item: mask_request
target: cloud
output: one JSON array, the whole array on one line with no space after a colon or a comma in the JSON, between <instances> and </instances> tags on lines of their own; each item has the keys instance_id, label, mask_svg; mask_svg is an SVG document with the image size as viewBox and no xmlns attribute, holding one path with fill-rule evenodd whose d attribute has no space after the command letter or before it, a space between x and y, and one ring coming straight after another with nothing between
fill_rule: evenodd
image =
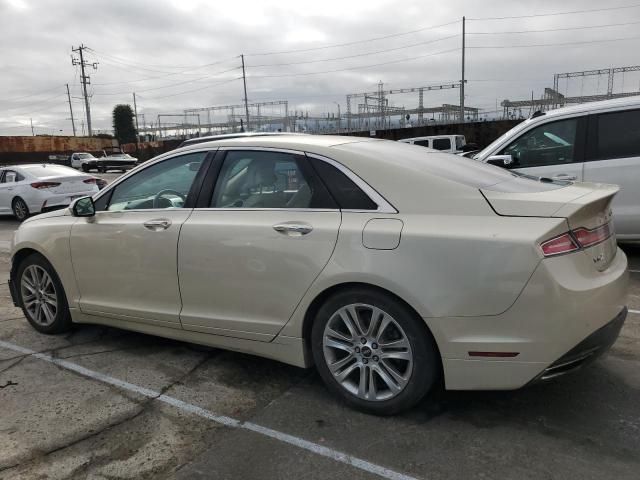
<instances>
[{"instance_id":1,"label":"cloud","mask_svg":"<svg viewBox=\"0 0 640 480\"><path fill-rule=\"evenodd\" d=\"M113 0L106 2L59 0L38 3L28 0L0 0L0 134L30 134L30 117L40 132L71 130L65 86L69 82L73 97L74 115L79 123L84 114L77 69L71 63L71 47L83 43L91 48L86 60L99 63L97 70L91 69L91 106L95 129L110 129L112 107L118 103L132 103L132 92L137 92L138 108L148 122L160 113L179 113L186 108L242 103L239 54L245 54L249 100L289 100L289 110L309 110L311 115L337 111L336 101L346 111L345 94L376 90L379 80L388 88L413 87L460 79L460 36L428 43L460 32L460 23L398 36L390 35L459 20L462 15L475 18L615 7L594 0L558 2L549 0L522 3L505 0L470 1L454 0L437 4L416 0L393 1L389 0L302 2L298 0L218 2L194 0ZM639 40L532 48L475 48L574 42L635 36L638 25L530 33L502 33L525 30L543 30L632 22L639 10L622 9L569 15L506 20L467 21L467 104L491 110L503 99L538 98L557 72L634 65ZM605 92L604 82L591 78L574 80L561 87L569 94ZM458 102L458 90L425 93L426 106ZM618 77L615 89L640 90L639 76ZM390 96L393 106L417 107L417 94ZM259 54L319 47L332 44L344 44L340 47L269 55ZM358 43L352 42L384 36L389 38Z\"/></svg>"}]
</instances>

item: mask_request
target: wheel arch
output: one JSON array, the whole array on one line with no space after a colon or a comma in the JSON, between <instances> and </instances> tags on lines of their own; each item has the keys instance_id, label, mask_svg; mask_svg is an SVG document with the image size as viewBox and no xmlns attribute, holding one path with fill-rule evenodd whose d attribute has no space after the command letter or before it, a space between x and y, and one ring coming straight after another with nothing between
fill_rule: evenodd
<instances>
[{"instance_id":1,"label":"wheel arch","mask_svg":"<svg viewBox=\"0 0 640 480\"><path fill-rule=\"evenodd\" d=\"M347 289L363 288L388 295L406 308L417 318L421 320L427 334L430 335L437 350L437 355L440 360L440 371L443 372L442 365L442 359L436 335L422 318L414 307L400 296L385 288L372 284L364 282L344 282L330 286L321 292L311 301L304 314L302 328L302 336L304 345L305 359L310 360L313 364L313 357L311 354L311 332L314 320L319 310L328 298L341 291Z\"/></svg>"}]
</instances>

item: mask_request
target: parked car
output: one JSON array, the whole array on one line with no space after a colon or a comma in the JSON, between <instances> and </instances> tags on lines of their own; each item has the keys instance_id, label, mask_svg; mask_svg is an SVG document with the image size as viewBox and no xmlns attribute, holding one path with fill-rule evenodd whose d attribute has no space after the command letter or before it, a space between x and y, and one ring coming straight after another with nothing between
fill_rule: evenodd
<instances>
[{"instance_id":1,"label":"parked car","mask_svg":"<svg viewBox=\"0 0 640 480\"><path fill-rule=\"evenodd\" d=\"M169 152L120 177L92 198L77 199L69 209L48 213L24 222L14 236L10 282L12 297L35 329L44 333L64 332L75 323L101 324L259 355L301 367L316 366L328 388L353 406L377 414L392 414L413 406L443 378L446 388L454 390L515 389L578 369L608 349L618 335L626 316L627 259L612 237L610 205L619 188L610 185L541 181L458 156L437 153L392 141L334 136L280 135L204 142Z\"/></svg>"},{"instance_id":2,"label":"parked car","mask_svg":"<svg viewBox=\"0 0 640 480\"><path fill-rule=\"evenodd\" d=\"M437 150L446 153L451 153L456 154L464 152L466 143L464 135L440 135L438 136L428 136L408 138L399 140L399 142L423 146Z\"/></svg>"},{"instance_id":3,"label":"parked car","mask_svg":"<svg viewBox=\"0 0 640 480\"><path fill-rule=\"evenodd\" d=\"M87 152L75 152L70 155L70 166L73 168L80 169L85 172L89 171L97 168L97 163L98 159L92 154Z\"/></svg>"},{"instance_id":4,"label":"parked car","mask_svg":"<svg viewBox=\"0 0 640 480\"><path fill-rule=\"evenodd\" d=\"M19 220L25 220L29 215L65 207L69 205L74 199L98 192L97 180L90 176L82 174L71 168L59 165L45 164L30 164L28 165L12 166L0 168L0 213L7 214L12 214Z\"/></svg>"},{"instance_id":5,"label":"parked car","mask_svg":"<svg viewBox=\"0 0 640 480\"><path fill-rule=\"evenodd\" d=\"M620 191L613 203L613 211L616 234L619 241L640 241L640 96L588 103L537 113L502 136L476 155L475 159L531 175L565 181L599 182L620 185Z\"/></svg>"}]
</instances>

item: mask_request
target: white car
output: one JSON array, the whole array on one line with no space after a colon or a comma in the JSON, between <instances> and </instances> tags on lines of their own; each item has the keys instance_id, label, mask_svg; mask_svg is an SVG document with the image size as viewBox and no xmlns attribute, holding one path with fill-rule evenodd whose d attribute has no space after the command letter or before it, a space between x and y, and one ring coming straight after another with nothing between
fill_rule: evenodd
<instances>
[{"instance_id":1,"label":"white car","mask_svg":"<svg viewBox=\"0 0 640 480\"><path fill-rule=\"evenodd\" d=\"M640 96L636 96L583 104L536 114L506 133L476 155L475 159L531 175L564 181L597 182L620 185L620 192L613 201L615 231L619 241L640 241Z\"/></svg>"},{"instance_id":2,"label":"white car","mask_svg":"<svg viewBox=\"0 0 640 480\"><path fill-rule=\"evenodd\" d=\"M63 332L75 323L101 324L259 355L302 367L316 366L329 388L353 406L378 414L393 414L416 404L442 377L448 390L514 389L575 370L608 349L618 336L626 315L627 259L612 237L610 205L619 188L608 185L539 182L481 162L391 141L333 136L283 135L202 142L163 154L114 181L94 197L76 200L69 209L47 213L22 223L13 240L10 291L34 329L44 333Z\"/></svg>"},{"instance_id":3,"label":"white car","mask_svg":"<svg viewBox=\"0 0 640 480\"><path fill-rule=\"evenodd\" d=\"M80 173L69 167L52 164L30 164L0 168L0 214L12 214L20 221L24 220L30 215L68 206L74 199L97 193L99 190L96 178Z\"/></svg>"}]
</instances>

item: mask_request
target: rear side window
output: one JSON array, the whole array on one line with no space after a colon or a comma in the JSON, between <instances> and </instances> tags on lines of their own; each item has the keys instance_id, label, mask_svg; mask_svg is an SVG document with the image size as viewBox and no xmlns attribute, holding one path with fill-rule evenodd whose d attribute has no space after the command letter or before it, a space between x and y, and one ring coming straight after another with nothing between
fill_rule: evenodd
<instances>
[{"instance_id":1,"label":"rear side window","mask_svg":"<svg viewBox=\"0 0 640 480\"><path fill-rule=\"evenodd\" d=\"M450 139L446 138L441 138L443 139L433 139L433 147L431 148L438 150L448 150L451 148L451 144Z\"/></svg>"},{"instance_id":2,"label":"rear side window","mask_svg":"<svg viewBox=\"0 0 640 480\"><path fill-rule=\"evenodd\" d=\"M309 158L312 165L341 209L354 210L378 210L378 205L370 199L368 195L360 188L348 177L342 172L332 165L324 161L313 158Z\"/></svg>"},{"instance_id":3,"label":"rear side window","mask_svg":"<svg viewBox=\"0 0 640 480\"><path fill-rule=\"evenodd\" d=\"M422 146L426 147L429 147L429 141L427 140L417 140L413 142L415 143L413 144Z\"/></svg>"},{"instance_id":4,"label":"rear side window","mask_svg":"<svg viewBox=\"0 0 640 480\"><path fill-rule=\"evenodd\" d=\"M640 110L634 110L620 112L601 114L596 117L597 127L597 143L595 153L595 160L619 158L640 156Z\"/></svg>"}]
</instances>

